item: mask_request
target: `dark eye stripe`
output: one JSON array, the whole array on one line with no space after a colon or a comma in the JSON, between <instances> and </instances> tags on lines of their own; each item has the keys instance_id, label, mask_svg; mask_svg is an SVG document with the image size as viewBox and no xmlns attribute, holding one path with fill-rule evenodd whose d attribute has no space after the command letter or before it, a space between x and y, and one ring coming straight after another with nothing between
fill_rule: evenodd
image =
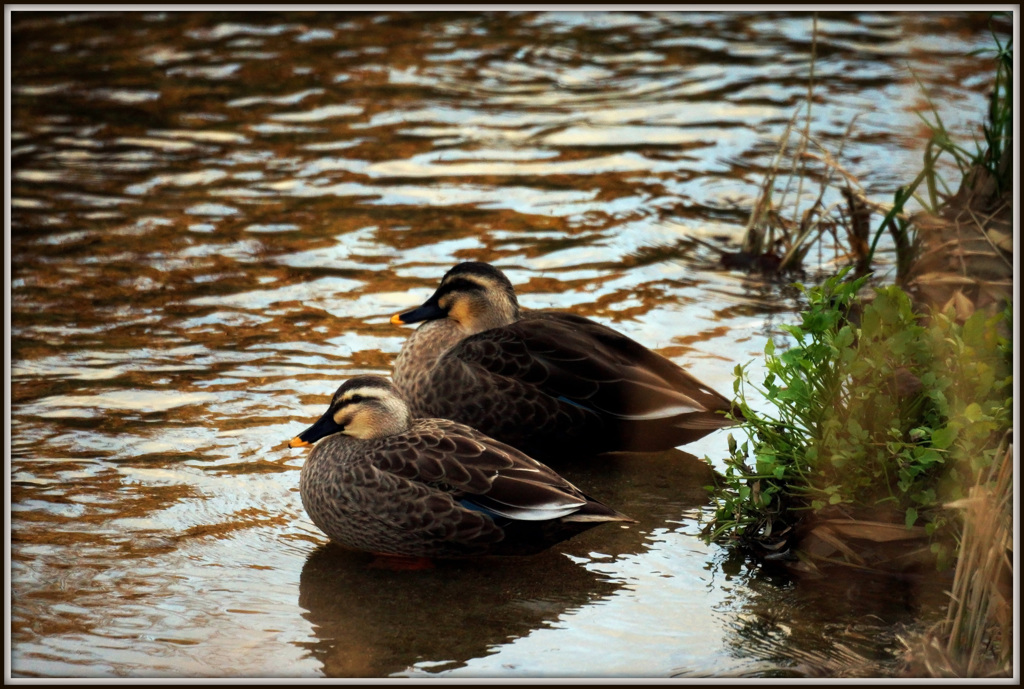
<instances>
[{"instance_id":1,"label":"dark eye stripe","mask_svg":"<svg viewBox=\"0 0 1024 689\"><path fill-rule=\"evenodd\" d=\"M436 296L439 297L452 292L486 291L484 286L474 281L463 278L455 278L442 285L438 290Z\"/></svg>"}]
</instances>

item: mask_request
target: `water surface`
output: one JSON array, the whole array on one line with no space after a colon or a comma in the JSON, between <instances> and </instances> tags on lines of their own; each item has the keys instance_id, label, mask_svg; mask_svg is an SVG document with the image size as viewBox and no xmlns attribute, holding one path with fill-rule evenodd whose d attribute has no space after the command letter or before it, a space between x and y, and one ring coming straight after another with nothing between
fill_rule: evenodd
<instances>
[{"instance_id":1,"label":"water surface","mask_svg":"<svg viewBox=\"0 0 1024 689\"><path fill-rule=\"evenodd\" d=\"M331 547L303 513L297 489L304 453L284 444L319 415L337 384L356 373L387 373L407 333L389 324L389 315L425 300L446 268L463 259L490 261L507 271L525 307L567 309L608 324L675 360L726 394L737 362L758 365L768 337L786 346L780 324L794 321L800 296L785 283L715 268L716 253L694 239L735 249L781 132L807 94L812 50L812 15L781 12L57 12L13 12L11 114L11 674L16 677L328 676L575 677L792 676L821 672L821 658L865 657L867 668L845 663L846 674L887 674L898 665L898 633L942 609L942 582L798 581L698 537L712 471L727 453L724 431L678 451L567 468L564 474L585 490L639 520L636 525L600 527L534 558L442 564L424 573L373 569L366 557ZM822 13L815 48L813 130L822 142L837 144L858 115L842 161L874 200L886 201L919 170L924 141L916 112L927 104L918 77L953 132L966 132L984 114L993 65L970 51L993 45L982 13ZM830 271L834 256L814 257Z\"/></svg>"}]
</instances>

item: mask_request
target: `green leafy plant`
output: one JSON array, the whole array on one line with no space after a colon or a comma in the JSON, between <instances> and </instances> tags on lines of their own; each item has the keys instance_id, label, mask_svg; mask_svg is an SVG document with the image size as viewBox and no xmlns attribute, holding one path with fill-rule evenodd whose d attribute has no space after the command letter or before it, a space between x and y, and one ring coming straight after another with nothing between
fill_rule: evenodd
<instances>
[{"instance_id":1,"label":"green leafy plant","mask_svg":"<svg viewBox=\"0 0 1024 689\"><path fill-rule=\"evenodd\" d=\"M1004 181L1000 172L1004 155L1008 154L1012 155L1013 127L1013 51L1012 38L1005 43L1000 42L997 34L993 30L993 38L996 44L995 55L997 66L995 81L990 97L988 121L983 124L985 147L979 146L974 158L975 164L984 164L1002 186Z\"/></svg>"},{"instance_id":2,"label":"green leafy plant","mask_svg":"<svg viewBox=\"0 0 1024 689\"><path fill-rule=\"evenodd\" d=\"M746 422L740 427L748 437L740 443L731 437L724 483L716 490L716 512L705 532L709 540L732 538L772 547L806 516L837 512L845 517L923 526L930 535L946 526L948 517L942 503L962 497L963 487L973 485L975 473L990 462L1000 433L1010 425L1012 402L1006 342L999 335L995 319L979 311L961 326L950 315L935 313L927 324L915 313L907 295L897 287L879 288L871 302L863 305L857 297L866 279L845 280L848 268L819 287L804 290L809 302L800 325L786 327L795 344L781 353L770 340L765 349L765 380L760 387L750 382L746 367L737 366L735 389ZM754 410L747 399L751 389L772 406L771 412ZM851 323L851 312L860 310L859 324Z\"/></svg>"}]
</instances>

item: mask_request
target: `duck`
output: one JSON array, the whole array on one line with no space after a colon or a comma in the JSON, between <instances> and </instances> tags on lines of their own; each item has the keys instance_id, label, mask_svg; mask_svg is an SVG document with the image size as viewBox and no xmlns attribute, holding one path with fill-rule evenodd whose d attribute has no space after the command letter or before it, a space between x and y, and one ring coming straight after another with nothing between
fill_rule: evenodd
<instances>
[{"instance_id":1,"label":"duck","mask_svg":"<svg viewBox=\"0 0 1024 689\"><path fill-rule=\"evenodd\" d=\"M291 448L313 446L300 471L300 493L303 507L316 526L334 542L357 551L408 558L439 559L497 555L532 555L603 523L636 521L589 497L549 467L523 453L457 421L434 418L415 418L393 383L380 375L361 375L346 380L335 392L327 410L315 423L290 441Z\"/></svg>"},{"instance_id":2,"label":"duck","mask_svg":"<svg viewBox=\"0 0 1024 689\"><path fill-rule=\"evenodd\" d=\"M501 270L487 263L471 261L457 264L444 274L437 289L422 305L390 317L394 325L420 324L404 343L393 363L392 379L415 415L453 419L554 466L611 452L659 452L690 443L718 429L737 424L743 417L730 401L673 362L608 326L572 313L521 309L512 283Z\"/></svg>"}]
</instances>

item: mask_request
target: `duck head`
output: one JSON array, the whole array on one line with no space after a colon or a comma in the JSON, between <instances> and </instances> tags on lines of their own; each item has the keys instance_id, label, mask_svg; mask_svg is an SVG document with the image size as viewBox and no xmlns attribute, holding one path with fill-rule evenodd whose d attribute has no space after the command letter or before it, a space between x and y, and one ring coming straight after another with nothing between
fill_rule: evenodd
<instances>
[{"instance_id":1,"label":"duck head","mask_svg":"<svg viewBox=\"0 0 1024 689\"><path fill-rule=\"evenodd\" d=\"M466 336L515 322L519 318L520 310L513 286L506 276L498 269L486 263L478 262L463 262L453 267L444 275L438 288L424 304L412 310L392 316L391 323L399 325L446 318L456 323Z\"/></svg>"},{"instance_id":2,"label":"duck head","mask_svg":"<svg viewBox=\"0 0 1024 689\"><path fill-rule=\"evenodd\" d=\"M343 383L335 393L328 409L316 423L290 441L291 448L309 445L326 436L338 433L361 439L367 439L390 436L407 430L411 422L410 412L406 404L390 381L378 376L357 376Z\"/></svg>"}]
</instances>

